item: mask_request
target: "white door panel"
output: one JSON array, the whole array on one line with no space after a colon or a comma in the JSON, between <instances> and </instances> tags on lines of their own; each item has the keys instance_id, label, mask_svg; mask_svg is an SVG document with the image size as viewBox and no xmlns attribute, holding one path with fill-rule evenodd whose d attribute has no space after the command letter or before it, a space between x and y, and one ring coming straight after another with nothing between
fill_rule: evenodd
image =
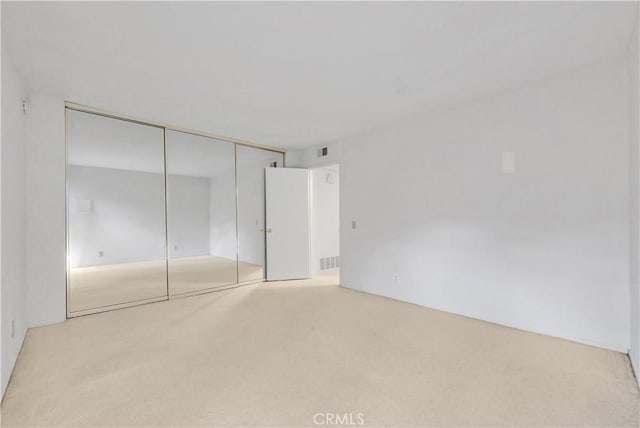
<instances>
[{"instance_id":1,"label":"white door panel","mask_svg":"<svg viewBox=\"0 0 640 428\"><path fill-rule=\"evenodd\" d=\"M310 278L310 241L309 218L310 213L309 192L309 171L305 169L287 168L266 168L266 216L267 238L267 280L280 280Z\"/></svg>"}]
</instances>

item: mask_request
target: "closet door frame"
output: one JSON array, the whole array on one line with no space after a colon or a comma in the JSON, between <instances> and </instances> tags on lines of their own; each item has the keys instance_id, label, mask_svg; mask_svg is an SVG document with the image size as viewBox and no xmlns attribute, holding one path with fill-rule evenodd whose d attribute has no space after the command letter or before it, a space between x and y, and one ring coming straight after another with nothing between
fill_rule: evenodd
<instances>
[{"instance_id":1,"label":"closet door frame","mask_svg":"<svg viewBox=\"0 0 640 428\"><path fill-rule=\"evenodd\" d=\"M175 126L160 122L141 119L66 101L64 104L65 112L65 261L66 265L65 272L66 277L65 284L66 319L85 315L110 311L150 303L214 292L249 284L262 282L266 279L259 279L247 281L240 281L238 270L239 242L238 215L238 187L237 164L237 145L270 151L281 154L283 158L283 167L286 167L287 153L285 149L276 147L258 144L243 140ZM70 263L69 216L69 156L71 111L76 111L163 129L164 186L165 257L167 295L129 302L70 312ZM176 295L172 296L169 292L168 266L169 258L167 187L167 134L169 130L205 137L234 144L235 195L236 245L236 283L205 290Z\"/></svg>"}]
</instances>

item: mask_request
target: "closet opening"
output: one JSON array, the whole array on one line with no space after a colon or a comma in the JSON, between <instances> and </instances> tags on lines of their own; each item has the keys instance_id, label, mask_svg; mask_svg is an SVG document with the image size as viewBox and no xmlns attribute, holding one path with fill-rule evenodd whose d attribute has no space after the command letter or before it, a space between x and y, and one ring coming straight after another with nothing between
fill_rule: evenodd
<instances>
[{"instance_id":1,"label":"closet opening","mask_svg":"<svg viewBox=\"0 0 640 428\"><path fill-rule=\"evenodd\" d=\"M266 272L265 223L265 168L284 166L284 150L254 145L235 140L114 115L68 103L66 107L66 150L67 318L264 281Z\"/></svg>"}]
</instances>

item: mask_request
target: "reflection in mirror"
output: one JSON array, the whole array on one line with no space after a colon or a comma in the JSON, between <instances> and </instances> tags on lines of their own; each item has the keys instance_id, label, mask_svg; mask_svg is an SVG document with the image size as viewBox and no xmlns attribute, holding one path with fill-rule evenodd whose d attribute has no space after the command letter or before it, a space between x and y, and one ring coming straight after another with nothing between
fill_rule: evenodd
<instances>
[{"instance_id":1,"label":"reflection in mirror","mask_svg":"<svg viewBox=\"0 0 640 428\"><path fill-rule=\"evenodd\" d=\"M238 266L239 282L258 281L265 278L266 253L265 248L265 168L274 166L283 167L284 154L256 148L238 145L236 149L237 175L238 221Z\"/></svg>"},{"instance_id":2,"label":"reflection in mirror","mask_svg":"<svg viewBox=\"0 0 640 428\"><path fill-rule=\"evenodd\" d=\"M163 129L92 114L69 110L67 186L68 256L68 309L71 313L126 303L167 298L164 191L164 154Z\"/></svg>"},{"instance_id":3,"label":"reflection in mirror","mask_svg":"<svg viewBox=\"0 0 640 428\"><path fill-rule=\"evenodd\" d=\"M169 266L169 290L171 295L195 292L237 283L237 249L236 226L235 174L234 144L191 134L167 130L166 138L167 150L167 175Z\"/></svg>"}]
</instances>

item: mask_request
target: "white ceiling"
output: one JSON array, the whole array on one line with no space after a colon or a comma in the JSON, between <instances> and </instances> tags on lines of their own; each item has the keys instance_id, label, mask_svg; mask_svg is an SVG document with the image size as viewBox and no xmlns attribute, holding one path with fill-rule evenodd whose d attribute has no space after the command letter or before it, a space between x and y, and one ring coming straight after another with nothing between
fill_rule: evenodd
<instances>
[{"instance_id":1,"label":"white ceiling","mask_svg":"<svg viewBox=\"0 0 640 428\"><path fill-rule=\"evenodd\" d=\"M72 101L135 116L279 147L296 148L342 139L420 113L625 53L629 42L637 2L544 2L322 3L88 2L42 3L2 1L2 47L8 47L32 92L45 92Z\"/></svg>"}]
</instances>

